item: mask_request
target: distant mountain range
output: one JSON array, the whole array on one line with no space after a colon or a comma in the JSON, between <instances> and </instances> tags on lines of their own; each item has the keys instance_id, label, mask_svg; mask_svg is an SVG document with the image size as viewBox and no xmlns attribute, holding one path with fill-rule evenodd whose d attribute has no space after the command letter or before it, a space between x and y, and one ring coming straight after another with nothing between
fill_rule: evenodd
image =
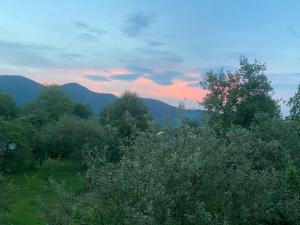
<instances>
[{"instance_id":1,"label":"distant mountain range","mask_svg":"<svg viewBox=\"0 0 300 225\"><path fill-rule=\"evenodd\" d=\"M0 91L6 92L14 98L18 106L22 106L27 103L35 99L37 95L42 89L43 85L36 82L23 76L13 75L0 75ZM201 110L189 110L181 109L167 104L161 101L153 99L147 98L142 98L143 102L147 105L152 116L156 122L161 123L170 122L173 124L178 124L180 120L186 118L194 120L199 120L201 116ZM79 84L75 83L68 83L61 86L73 101L85 103L89 104L96 115L108 104L116 100L118 98L112 94L98 93L94 92Z\"/></svg>"}]
</instances>

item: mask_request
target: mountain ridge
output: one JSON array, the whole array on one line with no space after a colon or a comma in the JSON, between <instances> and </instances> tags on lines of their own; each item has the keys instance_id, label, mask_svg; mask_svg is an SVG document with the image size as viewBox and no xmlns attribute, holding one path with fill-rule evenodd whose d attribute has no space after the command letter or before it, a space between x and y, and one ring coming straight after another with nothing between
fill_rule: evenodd
<instances>
[{"instance_id":1,"label":"mountain ridge","mask_svg":"<svg viewBox=\"0 0 300 225\"><path fill-rule=\"evenodd\" d=\"M9 94L14 98L18 106L22 106L27 103L35 99L35 98L44 85L41 84L33 80L20 75L0 75L0 90ZM155 120L160 123L170 122L174 124L178 124L180 120L185 118L195 120L200 120L202 110L192 110L180 109L176 107L159 100L150 98L141 98L145 104L149 109L150 113ZM106 93L101 93L95 92L80 84L73 82L60 85L72 100L78 102L86 103L90 105L95 115L96 115L108 104L116 100L118 97L112 94Z\"/></svg>"}]
</instances>

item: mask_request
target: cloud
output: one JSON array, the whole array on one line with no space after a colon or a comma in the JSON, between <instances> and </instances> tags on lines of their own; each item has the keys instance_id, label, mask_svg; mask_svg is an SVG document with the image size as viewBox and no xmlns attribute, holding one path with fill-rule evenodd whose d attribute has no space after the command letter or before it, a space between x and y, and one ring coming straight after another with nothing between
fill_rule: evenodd
<instances>
[{"instance_id":1,"label":"cloud","mask_svg":"<svg viewBox=\"0 0 300 225\"><path fill-rule=\"evenodd\" d=\"M147 68L134 65L130 65L126 67L127 69L133 72L138 73L148 74L155 73L152 69Z\"/></svg>"},{"instance_id":2,"label":"cloud","mask_svg":"<svg viewBox=\"0 0 300 225\"><path fill-rule=\"evenodd\" d=\"M1 49L14 50L29 50L29 49L33 51L44 51L55 50L59 50L59 48L54 47L46 45L36 44L27 43L17 42L10 41L0 40L0 47Z\"/></svg>"},{"instance_id":3,"label":"cloud","mask_svg":"<svg viewBox=\"0 0 300 225\"><path fill-rule=\"evenodd\" d=\"M58 55L62 58L69 60L74 60L80 58L84 57L83 56L83 55L75 53L65 53Z\"/></svg>"},{"instance_id":4,"label":"cloud","mask_svg":"<svg viewBox=\"0 0 300 225\"><path fill-rule=\"evenodd\" d=\"M298 39L300 39L300 33L292 26L290 26L289 29L289 33L294 37Z\"/></svg>"},{"instance_id":5,"label":"cloud","mask_svg":"<svg viewBox=\"0 0 300 225\"><path fill-rule=\"evenodd\" d=\"M87 33L83 33L79 35L80 40L84 40L83 41L85 40L91 42L95 42L99 40L99 37L94 35L95 34Z\"/></svg>"},{"instance_id":6,"label":"cloud","mask_svg":"<svg viewBox=\"0 0 300 225\"><path fill-rule=\"evenodd\" d=\"M120 80L129 81L133 81L137 79L143 75L137 74L115 74L110 77L110 78L114 80Z\"/></svg>"},{"instance_id":7,"label":"cloud","mask_svg":"<svg viewBox=\"0 0 300 225\"><path fill-rule=\"evenodd\" d=\"M86 78L93 81L106 81L106 82L110 81L107 77L100 75L85 75L85 79Z\"/></svg>"},{"instance_id":8,"label":"cloud","mask_svg":"<svg viewBox=\"0 0 300 225\"><path fill-rule=\"evenodd\" d=\"M149 40L146 42L150 45L148 46L155 47L164 45L164 43L159 41L153 40Z\"/></svg>"},{"instance_id":9,"label":"cloud","mask_svg":"<svg viewBox=\"0 0 300 225\"><path fill-rule=\"evenodd\" d=\"M51 53L61 50L57 48L45 45L27 43L7 41L3 40L0 40L0 56L2 63L11 65L16 66L42 67L48 67L53 66L58 64L48 56L50 52Z\"/></svg>"},{"instance_id":10,"label":"cloud","mask_svg":"<svg viewBox=\"0 0 300 225\"><path fill-rule=\"evenodd\" d=\"M161 73L157 73L151 74L147 77L156 83L163 85L169 85L173 84L173 80L176 79L187 81L195 80L195 78L190 77L186 75L183 73L176 71L165 71Z\"/></svg>"},{"instance_id":11,"label":"cloud","mask_svg":"<svg viewBox=\"0 0 300 225\"><path fill-rule=\"evenodd\" d=\"M104 29L101 29L92 27L86 23L85 23L81 21L75 21L74 24L75 27L81 32L79 36L80 38L80 39L89 41L94 42L98 40L99 40L100 37L107 33Z\"/></svg>"},{"instance_id":12,"label":"cloud","mask_svg":"<svg viewBox=\"0 0 300 225\"><path fill-rule=\"evenodd\" d=\"M173 80L176 79L187 81L194 81L197 79L196 78L189 76L181 72L177 71L172 71L170 70L164 71L160 73L154 71L154 70L148 68L132 65L125 67L132 72L141 74L145 77L151 80L157 84L164 85L169 85L173 84Z\"/></svg>"},{"instance_id":13,"label":"cloud","mask_svg":"<svg viewBox=\"0 0 300 225\"><path fill-rule=\"evenodd\" d=\"M159 61L175 63L183 63L184 61L185 60L178 55L169 51L155 49L145 48L139 48L138 51L142 53L146 54L152 57L156 57Z\"/></svg>"},{"instance_id":14,"label":"cloud","mask_svg":"<svg viewBox=\"0 0 300 225\"><path fill-rule=\"evenodd\" d=\"M152 23L156 18L153 14L148 14L139 12L131 15L127 18L125 27L124 27L123 31L127 36L132 37L136 37L140 35L146 30L150 28L150 26Z\"/></svg>"},{"instance_id":15,"label":"cloud","mask_svg":"<svg viewBox=\"0 0 300 225\"><path fill-rule=\"evenodd\" d=\"M189 87L192 87L201 88L200 82L198 80L197 82L193 82L188 84Z\"/></svg>"}]
</instances>

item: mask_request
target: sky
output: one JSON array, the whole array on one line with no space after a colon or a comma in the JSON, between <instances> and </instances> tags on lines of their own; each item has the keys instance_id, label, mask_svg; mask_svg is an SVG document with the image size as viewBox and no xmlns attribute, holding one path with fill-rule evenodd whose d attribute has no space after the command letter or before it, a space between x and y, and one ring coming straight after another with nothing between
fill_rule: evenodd
<instances>
[{"instance_id":1,"label":"sky","mask_svg":"<svg viewBox=\"0 0 300 225\"><path fill-rule=\"evenodd\" d=\"M180 0L75 0L7 0L0 3L0 74L13 75L22 75L44 84L77 82L96 92L112 93L119 96L126 90L136 91L140 96L159 99L173 105L178 105L178 101L184 101L188 107L196 107L206 93L198 84L203 73L211 69L223 68L230 70L238 69L240 55L247 56L251 62L254 58L267 64L267 76L272 82L275 98L286 100L295 92L300 80L300 1L296 0L190 0L186 1Z\"/></svg>"}]
</instances>

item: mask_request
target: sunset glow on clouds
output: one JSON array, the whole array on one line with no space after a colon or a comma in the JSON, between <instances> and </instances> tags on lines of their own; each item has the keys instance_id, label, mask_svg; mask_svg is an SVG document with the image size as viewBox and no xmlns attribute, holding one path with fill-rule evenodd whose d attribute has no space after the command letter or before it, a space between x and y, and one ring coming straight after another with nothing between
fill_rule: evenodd
<instances>
[{"instance_id":1,"label":"sunset glow on clouds","mask_svg":"<svg viewBox=\"0 0 300 225\"><path fill-rule=\"evenodd\" d=\"M128 76L133 75L128 69L101 70L71 69L73 68L61 68L57 69L43 69L44 77L42 80L39 76L32 78L38 82L44 84L53 84L51 83L63 84L71 81L79 83L87 87L91 90L96 92L109 93L119 96L126 90L136 91L141 96L151 98L160 99L173 105L178 105L179 101L184 101L187 107L197 107L200 100L205 96L206 92L199 87L194 87L190 84L198 83L200 80L200 73L192 72L187 73L187 77L192 78L189 81L177 79L172 79L172 84L165 85L159 84L150 79L145 75L141 74L135 79L122 79L121 77L127 78ZM119 79L114 78L118 75Z\"/></svg>"},{"instance_id":2,"label":"sunset glow on clouds","mask_svg":"<svg viewBox=\"0 0 300 225\"><path fill-rule=\"evenodd\" d=\"M22 75L44 84L77 82L96 92L104 92L119 95L126 90L136 91L140 96L159 99L174 105L185 99L186 105L196 108L206 92L198 85L202 73L211 69L215 70L221 68L237 69L240 55L248 56L251 61L255 59L266 62L268 67L267 75L274 85L276 98L288 99L296 91L296 87L300 80L300 62L299 58L300 38L299 13L300 5L299 1L277 2L271 0L261 1L257 0L249 1L233 0L229 2L224 0L159 1L135 0L130 1L120 0L101 1L95 0L68 0L64 1L54 0L37 1L33 0L12 0L1 3L0 28L0 74Z\"/></svg>"}]
</instances>

